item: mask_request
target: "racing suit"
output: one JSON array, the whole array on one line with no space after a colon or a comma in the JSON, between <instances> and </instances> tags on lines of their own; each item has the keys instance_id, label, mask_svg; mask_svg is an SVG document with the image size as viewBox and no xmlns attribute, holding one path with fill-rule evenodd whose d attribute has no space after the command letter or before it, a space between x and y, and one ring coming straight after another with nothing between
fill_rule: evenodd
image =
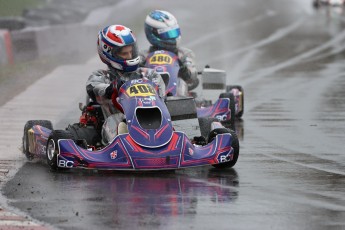
<instances>
[{"instance_id":1,"label":"racing suit","mask_svg":"<svg viewBox=\"0 0 345 230\"><path fill-rule=\"evenodd\" d=\"M107 88L114 82L124 82L130 80L139 79L144 77L154 82L158 87L158 93L161 98L164 98L165 94L165 85L163 80L159 74L152 69L144 68L139 68L133 72L122 72L114 69L102 70L98 70L93 72L89 77L86 83L86 90L88 94L93 101L97 101L101 106L102 110L105 120L101 130L102 140L103 144L105 145L112 141L118 133L121 124L125 119L124 114L113 104L111 99L107 94Z\"/></svg>"},{"instance_id":2,"label":"racing suit","mask_svg":"<svg viewBox=\"0 0 345 230\"><path fill-rule=\"evenodd\" d=\"M182 47L178 47L180 48L176 48L173 50L166 50L174 53L178 56L180 65L180 70L178 76L179 77L189 84L193 84L194 82L198 82L197 77L197 71L195 61L195 56L192 50ZM145 50L140 53L141 60L140 65L141 66L145 66L146 60L147 55L152 52L159 50L164 50L164 49L154 46L150 46L149 50Z\"/></svg>"}]
</instances>

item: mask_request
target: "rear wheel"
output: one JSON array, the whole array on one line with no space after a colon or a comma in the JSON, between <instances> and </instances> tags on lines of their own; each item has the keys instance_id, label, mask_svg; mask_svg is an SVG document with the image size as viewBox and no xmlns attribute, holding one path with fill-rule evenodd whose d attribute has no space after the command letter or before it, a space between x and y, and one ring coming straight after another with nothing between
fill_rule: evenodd
<instances>
[{"instance_id":1,"label":"rear wheel","mask_svg":"<svg viewBox=\"0 0 345 230\"><path fill-rule=\"evenodd\" d=\"M48 139L46 151L47 162L50 167L52 170L56 170L58 169L58 165L57 158L59 152L58 141L58 140L63 139L70 139L74 140L74 136L68 131L64 130L54 130L50 135Z\"/></svg>"},{"instance_id":2,"label":"rear wheel","mask_svg":"<svg viewBox=\"0 0 345 230\"><path fill-rule=\"evenodd\" d=\"M230 133L232 137L231 147L233 148L233 157L231 161L225 162L219 164L213 165L216 168L229 168L233 167L236 163L238 159L239 153L239 142L238 138L236 134L233 130L225 128L218 128L220 129L215 129L211 131L209 135L208 140L209 143L214 140L214 139L217 135L226 133Z\"/></svg>"},{"instance_id":3,"label":"rear wheel","mask_svg":"<svg viewBox=\"0 0 345 230\"><path fill-rule=\"evenodd\" d=\"M240 106L239 110L241 110L236 114L234 115L238 118L241 118L244 112L244 91L242 87L243 86L237 85L228 85L226 88L226 92L232 93L231 92L232 89L236 89L241 92L240 101Z\"/></svg>"},{"instance_id":4,"label":"rear wheel","mask_svg":"<svg viewBox=\"0 0 345 230\"><path fill-rule=\"evenodd\" d=\"M219 96L219 98L228 98L230 100L229 104L229 108L231 116L230 120L224 121L222 122L226 124L224 125L233 125L235 121L235 102L234 95L232 93L226 92L228 93L221 93Z\"/></svg>"},{"instance_id":5,"label":"rear wheel","mask_svg":"<svg viewBox=\"0 0 345 230\"><path fill-rule=\"evenodd\" d=\"M26 156L28 160L32 160L34 158L34 154L30 152L29 146L30 148L29 137L29 131L33 126L38 125L44 127L48 129L53 130L53 126L51 122L47 120L30 120L28 121L27 121L24 127L24 132L22 140L22 148L23 152Z\"/></svg>"}]
</instances>

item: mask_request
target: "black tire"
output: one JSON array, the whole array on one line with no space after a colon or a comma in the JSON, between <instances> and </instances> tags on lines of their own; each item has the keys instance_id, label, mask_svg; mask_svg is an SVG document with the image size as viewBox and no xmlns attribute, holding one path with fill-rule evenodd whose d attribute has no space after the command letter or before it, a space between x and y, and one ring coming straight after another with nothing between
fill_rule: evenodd
<instances>
[{"instance_id":1,"label":"black tire","mask_svg":"<svg viewBox=\"0 0 345 230\"><path fill-rule=\"evenodd\" d=\"M219 96L219 98L228 98L230 100L229 107L231 115L231 116L230 120L226 121L221 122L223 123L227 126L230 125L230 126L234 125L235 119L235 102L234 95L231 93L221 93Z\"/></svg>"},{"instance_id":2,"label":"black tire","mask_svg":"<svg viewBox=\"0 0 345 230\"><path fill-rule=\"evenodd\" d=\"M61 139L70 139L75 140L74 137L69 131L65 130L53 130L48 139L46 150L46 153L47 163L50 167L53 170L57 170L58 168L57 156L59 151L58 144L58 140Z\"/></svg>"},{"instance_id":3,"label":"black tire","mask_svg":"<svg viewBox=\"0 0 345 230\"><path fill-rule=\"evenodd\" d=\"M215 129L210 132L208 139L208 143L209 143L214 140L214 139L218 134L229 133L230 133L233 139L232 140L231 146L234 150L234 156L232 160L228 162L220 163L221 164L212 165L216 168L229 168L233 167L236 163L238 159L239 155L239 142L238 138L236 134L233 130L225 128L218 128L220 129Z\"/></svg>"},{"instance_id":4,"label":"black tire","mask_svg":"<svg viewBox=\"0 0 345 230\"><path fill-rule=\"evenodd\" d=\"M207 138L211 130L211 126L212 122L218 122L220 121L216 118L204 117L200 117L202 118L198 118L199 125L200 129L200 132L203 137Z\"/></svg>"},{"instance_id":5,"label":"black tire","mask_svg":"<svg viewBox=\"0 0 345 230\"><path fill-rule=\"evenodd\" d=\"M24 127L24 131L22 141L22 150L25 155L26 155L27 159L31 161L34 157L34 154L29 151L29 143L28 132L33 126L38 125L39 125L48 129L53 130L53 126L51 122L52 121L44 120L31 120L27 121Z\"/></svg>"},{"instance_id":6,"label":"black tire","mask_svg":"<svg viewBox=\"0 0 345 230\"><path fill-rule=\"evenodd\" d=\"M65 129L68 131L72 134L75 139L76 140L80 141L80 143L86 142L86 145L99 146L101 145L101 139L102 141L101 134L101 130L96 130L93 126L85 127L80 127L79 123L74 123L76 124L70 125ZM84 148L87 146L80 146Z\"/></svg>"}]
</instances>

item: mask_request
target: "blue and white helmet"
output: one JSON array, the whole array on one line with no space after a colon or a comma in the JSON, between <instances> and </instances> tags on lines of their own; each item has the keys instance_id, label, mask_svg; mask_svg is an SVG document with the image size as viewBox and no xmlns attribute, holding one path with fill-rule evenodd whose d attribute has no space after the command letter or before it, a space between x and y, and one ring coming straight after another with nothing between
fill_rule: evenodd
<instances>
[{"instance_id":1,"label":"blue and white helmet","mask_svg":"<svg viewBox=\"0 0 345 230\"><path fill-rule=\"evenodd\" d=\"M131 72L137 70L139 63L140 59L136 42L136 39L132 31L128 28L122 25L110 25L99 31L97 45L98 49L98 53L101 60L110 67L124 72ZM126 59L119 56L118 55L122 48L127 46L132 46L132 53L130 59Z\"/></svg>"},{"instance_id":2,"label":"blue and white helmet","mask_svg":"<svg viewBox=\"0 0 345 230\"><path fill-rule=\"evenodd\" d=\"M154 10L148 14L145 20L145 33L148 40L152 45L162 49L166 49L171 50L176 48L179 44L181 36L180 28L175 17L170 13L166 11L158 10Z\"/></svg>"}]
</instances>

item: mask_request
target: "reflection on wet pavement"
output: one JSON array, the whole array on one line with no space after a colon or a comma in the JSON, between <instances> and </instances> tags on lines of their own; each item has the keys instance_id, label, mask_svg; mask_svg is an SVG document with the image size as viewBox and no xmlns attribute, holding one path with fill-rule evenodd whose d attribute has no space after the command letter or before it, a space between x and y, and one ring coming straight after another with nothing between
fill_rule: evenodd
<instances>
[{"instance_id":1,"label":"reflection on wet pavement","mask_svg":"<svg viewBox=\"0 0 345 230\"><path fill-rule=\"evenodd\" d=\"M19 189L9 190L5 189L5 195L9 197L22 197L24 205L23 209L27 209L33 217L43 221L52 222L59 227L78 228L84 226L92 226L96 228L100 221L107 223L109 228L119 226L128 228L142 225L150 227L157 225L161 226L175 219L191 218L206 207L208 211L215 212L221 206L231 208L231 206L238 198L239 179L236 170L232 169L222 171L211 168L204 168L188 170L182 170L177 172L145 173L115 173L111 172L77 171L47 174L48 168L38 163L27 163L18 173L15 179L8 183ZM36 183L30 184L26 178L28 172L35 177ZM63 190L63 194L54 193L56 186ZM22 206L13 201L12 206ZM175 226L180 225L176 222Z\"/></svg>"}]
</instances>

